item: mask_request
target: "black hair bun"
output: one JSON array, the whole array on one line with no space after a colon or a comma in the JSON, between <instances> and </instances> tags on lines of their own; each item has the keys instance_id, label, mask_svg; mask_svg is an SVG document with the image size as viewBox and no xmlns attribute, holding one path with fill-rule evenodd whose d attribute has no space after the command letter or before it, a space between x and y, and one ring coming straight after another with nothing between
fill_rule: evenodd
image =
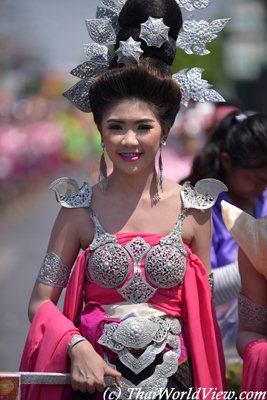
<instances>
[{"instance_id":1,"label":"black hair bun","mask_svg":"<svg viewBox=\"0 0 267 400\"><path fill-rule=\"evenodd\" d=\"M119 15L119 21L120 29L117 35L115 50L119 49L119 41L126 41L131 37L136 41L141 42L141 48L143 51L141 58L150 58L155 65L167 74L171 73L171 67L176 55L176 41L183 22L180 8L175 0L127 0L122 9ZM153 46L148 46L144 40L140 39L141 24L147 21L149 17L158 18L162 18L165 25L169 27L169 41L164 42L160 48ZM117 58L116 54L110 64L110 68L116 67L117 63Z\"/></svg>"},{"instance_id":2,"label":"black hair bun","mask_svg":"<svg viewBox=\"0 0 267 400\"><path fill-rule=\"evenodd\" d=\"M141 23L144 23L149 17L158 18L163 18L164 24L170 28L169 32L169 36L173 38L176 41L180 30L182 26L182 14L180 8L175 0L127 0L121 11L119 15L119 24L121 28L127 27L130 28L140 28Z\"/></svg>"}]
</instances>

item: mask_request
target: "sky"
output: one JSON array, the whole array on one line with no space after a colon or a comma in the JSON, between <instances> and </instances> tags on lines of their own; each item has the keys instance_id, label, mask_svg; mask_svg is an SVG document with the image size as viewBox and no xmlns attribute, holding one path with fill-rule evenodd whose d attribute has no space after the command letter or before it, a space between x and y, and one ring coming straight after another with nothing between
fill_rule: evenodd
<instances>
[{"instance_id":1,"label":"sky","mask_svg":"<svg viewBox=\"0 0 267 400\"><path fill-rule=\"evenodd\" d=\"M79 63L85 60L83 45L90 42L85 23L85 19L94 18L97 5L101 4L98 0L13 0L0 0L0 36L12 36L25 43L27 47L33 49L43 55L48 66L52 68L61 68L71 69ZM231 0L211 0L211 3L207 10L198 11L194 13L195 19L200 19L208 13L210 18L229 17L230 7L227 7Z\"/></svg>"}]
</instances>

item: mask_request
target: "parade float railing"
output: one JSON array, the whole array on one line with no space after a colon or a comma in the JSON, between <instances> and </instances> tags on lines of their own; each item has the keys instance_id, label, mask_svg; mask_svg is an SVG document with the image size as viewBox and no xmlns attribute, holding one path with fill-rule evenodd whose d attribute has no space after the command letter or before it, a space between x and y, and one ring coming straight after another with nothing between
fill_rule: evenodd
<instances>
[{"instance_id":1,"label":"parade float railing","mask_svg":"<svg viewBox=\"0 0 267 400\"><path fill-rule=\"evenodd\" d=\"M20 389L21 385L28 384L33 384L66 385L70 384L70 374L66 373L53 373L31 372L17 372L19 373L0 372L0 399L11 400L20 400Z\"/></svg>"}]
</instances>

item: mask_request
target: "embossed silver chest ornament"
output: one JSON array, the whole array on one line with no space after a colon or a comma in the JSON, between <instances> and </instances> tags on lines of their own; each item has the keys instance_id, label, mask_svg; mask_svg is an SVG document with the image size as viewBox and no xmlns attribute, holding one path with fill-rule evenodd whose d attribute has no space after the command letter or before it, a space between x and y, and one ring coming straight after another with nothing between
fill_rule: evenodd
<instances>
[{"instance_id":1,"label":"embossed silver chest ornament","mask_svg":"<svg viewBox=\"0 0 267 400\"><path fill-rule=\"evenodd\" d=\"M96 236L90 248L93 252L88 255L88 279L100 285L109 288L115 288L122 297L128 302L133 304L147 302L156 292L158 288L168 288L176 285L182 283L185 272L187 259L187 253L181 239L181 226L183 218L179 218L178 224L172 232L166 237L161 239L159 245L152 247L141 237L137 237L133 239L124 247L118 244L115 237L102 231L94 216L96 227ZM146 277L157 287L153 287L144 277L141 270L141 265L142 261L145 256L145 269ZM132 263L131 257L134 263L133 274L129 281L121 287L119 287L128 277L130 273Z\"/></svg>"},{"instance_id":2,"label":"embossed silver chest ornament","mask_svg":"<svg viewBox=\"0 0 267 400\"><path fill-rule=\"evenodd\" d=\"M183 283L186 267L188 257L188 253L184 245L182 238L182 226L188 210L191 208L204 210L210 208L216 201L219 193L228 189L225 185L219 181L214 179L203 179L196 183L195 188L191 186L189 182L185 183L181 191L181 195L183 206L176 225L172 232L168 235L161 238L159 244L152 247L141 237L136 237L129 242L123 247L117 241L116 236L106 233L99 221L95 213L90 214L95 224L95 234L93 242L89 247L91 251L88 256L87 279L100 285L107 288L115 288L120 295L129 303L135 304L147 302L156 292L160 288L170 288ZM132 276L126 284L123 284L130 275L132 263L134 264ZM140 268L145 256L144 267L145 277Z\"/></svg>"},{"instance_id":3,"label":"embossed silver chest ornament","mask_svg":"<svg viewBox=\"0 0 267 400\"><path fill-rule=\"evenodd\" d=\"M167 344L173 348L163 355L163 360L162 364L156 366L154 373L136 386L131 382L123 377L120 399L127 399L129 395L128 388L139 387L145 392L155 390L155 388L161 389L165 389L169 377L173 375L178 369L178 361L181 351L180 340L178 335L181 331L181 326L179 320L169 317L130 317L118 323L105 324L103 335L99 338L98 343L108 348L117 354L120 361L137 375L154 362L156 355L162 352ZM141 350L138 357L130 352L134 350ZM108 386L114 383L111 378L109 383L107 378L106 383ZM113 367L108 361L106 356L105 361Z\"/></svg>"}]
</instances>

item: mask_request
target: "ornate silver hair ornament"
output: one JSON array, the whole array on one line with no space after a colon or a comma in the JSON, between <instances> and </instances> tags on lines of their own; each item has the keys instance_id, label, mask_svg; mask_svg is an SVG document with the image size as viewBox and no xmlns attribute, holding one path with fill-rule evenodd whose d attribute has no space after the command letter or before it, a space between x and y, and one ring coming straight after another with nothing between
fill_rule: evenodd
<instances>
[{"instance_id":1,"label":"ornate silver hair ornament","mask_svg":"<svg viewBox=\"0 0 267 400\"><path fill-rule=\"evenodd\" d=\"M176 47L180 48L187 54L206 55L211 52L205 49L206 44L210 42L217 37L217 33L218 33L225 27L227 23L230 19L219 19L211 21L207 20L202 20L198 21L194 20L193 21L192 16L190 18L184 21L183 26L177 38Z\"/></svg>"},{"instance_id":2,"label":"ornate silver hair ornament","mask_svg":"<svg viewBox=\"0 0 267 400\"><path fill-rule=\"evenodd\" d=\"M144 40L147 44L149 46L161 47L164 42L168 41L168 33L170 28L165 25L163 21L163 18L157 18L149 17L147 21L146 22L141 24L141 27L140 38Z\"/></svg>"},{"instance_id":3,"label":"ornate silver hair ornament","mask_svg":"<svg viewBox=\"0 0 267 400\"><path fill-rule=\"evenodd\" d=\"M192 11L195 9L200 9L205 8L209 5L210 1L211 0L176 0L177 4L182 8L184 8L188 11Z\"/></svg>"},{"instance_id":4,"label":"ornate silver hair ornament","mask_svg":"<svg viewBox=\"0 0 267 400\"><path fill-rule=\"evenodd\" d=\"M108 46L116 42L116 35L119 29L118 16L126 0L101 0L101 6L97 7L96 19L86 19L86 24L89 36L94 43L85 45L84 47L87 58L85 62L72 70L71 74L82 79L62 94L73 103L80 110L86 112L90 112L89 95L90 86L96 77L107 69L111 60L112 56ZM212 21L206 20L195 21L190 15L189 19L185 20L176 42L176 47L181 49L187 54L206 55L210 53L205 47L207 43L211 42L226 25L229 19L219 19ZM224 101L223 97L213 89L209 83L201 78L203 69L199 68L192 68L190 69L183 69L173 75L173 77L178 83L181 89L182 95L181 103L186 106L191 99L198 102L213 101ZM150 17L140 26L140 39L144 40L148 46L162 47L163 43L169 40L168 33L170 28L165 25L162 18L156 18ZM143 53L141 46L141 41L136 41L131 37L125 41L120 41L119 47L116 51L118 58L118 63L129 64L127 63L138 62ZM179 6L189 11L205 8L209 5L210 0L176 0Z\"/></svg>"},{"instance_id":5,"label":"ornate silver hair ornament","mask_svg":"<svg viewBox=\"0 0 267 400\"><path fill-rule=\"evenodd\" d=\"M223 102L224 98L217 92L213 89L211 85L207 81L202 79L201 74L202 76L203 69L199 68L192 68L190 69L183 69L177 73L173 75L173 77L179 85L181 89L182 94L182 98L181 103L186 106L187 106L190 99L200 102L210 101L215 102Z\"/></svg>"},{"instance_id":6,"label":"ornate silver hair ornament","mask_svg":"<svg viewBox=\"0 0 267 400\"><path fill-rule=\"evenodd\" d=\"M141 48L141 43L137 41L136 41L131 37L124 41L120 41L118 50L115 51L118 57L118 63L121 63L126 64L134 62L138 62L140 57L143 53L143 51Z\"/></svg>"}]
</instances>

